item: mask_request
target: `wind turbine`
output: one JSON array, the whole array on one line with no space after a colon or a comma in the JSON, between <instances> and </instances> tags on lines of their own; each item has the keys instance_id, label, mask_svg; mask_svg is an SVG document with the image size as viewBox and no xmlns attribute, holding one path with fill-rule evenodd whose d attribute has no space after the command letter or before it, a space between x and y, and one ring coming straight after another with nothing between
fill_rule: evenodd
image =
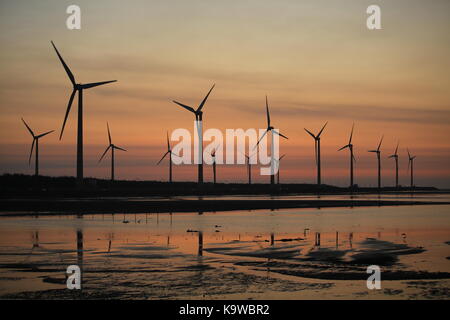
<instances>
[{"instance_id":1,"label":"wind turbine","mask_svg":"<svg viewBox=\"0 0 450 320\"><path fill-rule=\"evenodd\" d=\"M410 168L410 178L411 190L414 186L413 171L413 162L416 157L417 156L411 156L411 155L408 148L407 150L408 154L408 171Z\"/></svg>"},{"instance_id":2,"label":"wind turbine","mask_svg":"<svg viewBox=\"0 0 450 320\"><path fill-rule=\"evenodd\" d=\"M166 134L167 138L167 151L163 156L158 162L157 165L159 165L166 156L169 155L169 183L172 183L172 155L173 153L170 144L168 135L168 131Z\"/></svg>"},{"instance_id":3,"label":"wind turbine","mask_svg":"<svg viewBox=\"0 0 450 320\"><path fill-rule=\"evenodd\" d=\"M65 126L72 104L74 98L76 93L78 92L78 117L77 140L77 181L80 185L83 180L83 90L118 81L114 80L99 82L89 83L85 84L77 83L73 74L63 59L52 40L51 43L55 50L57 55L65 70L73 86L73 90L70 96L64 119L59 139L60 139L61 141Z\"/></svg>"},{"instance_id":4,"label":"wind turbine","mask_svg":"<svg viewBox=\"0 0 450 320\"><path fill-rule=\"evenodd\" d=\"M280 164L281 160L285 157L285 154L284 154L277 160L276 160L278 163L277 181L277 184L280 184Z\"/></svg>"},{"instance_id":5,"label":"wind turbine","mask_svg":"<svg viewBox=\"0 0 450 320\"><path fill-rule=\"evenodd\" d=\"M211 156L213 160L212 166L213 168L213 183L216 184L216 156L215 158L216 154L216 149L215 149L211 152Z\"/></svg>"},{"instance_id":6,"label":"wind turbine","mask_svg":"<svg viewBox=\"0 0 450 320\"><path fill-rule=\"evenodd\" d=\"M327 121L317 135L315 135L305 128L304 129L315 141L315 153L317 169L317 184L321 186L321 162L320 143L320 137L322 133L328 122Z\"/></svg>"},{"instance_id":7,"label":"wind turbine","mask_svg":"<svg viewBox=\"0 0 450 320\"><path fill-rule=\"evenodd\" d=\"M275 159L273 158L274 152L274 134L276 134L286 139L288 139L289 138L285 136L279 132L275 130L275 129L272 125L271 127L269 108L267 94L266 97L266 106L267 124L267 128L266 130L260 138L257 143L255 147L256 148L264 137L268 132L271 132L271 160L272 158L271 165L271 170L273 170L273 163ZM273 173L273 171L271 171L270 180L271 185L274 185L275 181L275 177Z\"/></svg>"},{"instance_id":8,"label":"wind turbine","mask_svg":"<svg viewBox=\"0 0 450 320\"><path fill-rule=\"evenodd\" d=\"M173 102L177 104L190 112L194 113L196 121L197 128L197 132L199 137L198 156L199 160L198 169L198 183L201 184L203 183L203 143L202 120L202 116L203 114L202 109L215 85L214 84L200 104L197 109L195 109L189 106L173 100Z\"/></svg>"},{"instance_id":9,"label":"wind turbine","mask_svg":"<svg viewBox=\"0 0 450 320\"><path fill-rule=\"evenodd\" d=\"M249 156L246 154L244 154L245 158L246 158L246 162L248 178L248 184L250 185L252 183L251 174L251 169L252 163L251 165L250 159L253 155L253 154Z\"/></svg>"},{"instance_id":10,"label":"wind turbine","mask_svg":"<svg viewBox=\"0 0 450 320\"><path fill-rule=\"evenodd\" d=\"M381 153L380 149L384 136L382 136L380 140L379 144L376 150L369 150L368 152L376 153L377 154L378 166L378 189L382 188L381 187L381 157L380 159Z\"/></svg>"},{"instance_id":11,"label":"wind turbine","mask_svg":"<svg viewBox=\"0 0 450 320\"><path fill-rule=\"evenodd\" d=\"M396 171L395 180L396 181L395 184L397 189L399 187L398 178L398 149L399 143L398 143L396 148L394 154L391 155L387 158L394 158L395 162Z\"/></svg>"},{"instance_id":12,"label":"wind turbine","mask_svg":"<svg viewBox=\"0 0 450 320\"><path fill-rule=\"evenodd\" d=\"M111 136L109 128L109 124L107 122L107 129L108 133L109 145L104 152L99 160L99 164L110 148L111 150L111 181L114 181L114 163L115 165L114 158L114 154L115 156L114 150L117 149L122 151L126 151L126 150L115 145L112 142Z\"/></svg>"},{"instance_id":13,"label":"wind turbine","mask_svg":"<svg viewBox=\"0 0 450 320\"><path fill-rule=\"evenodd\" d=\"M29 164L31 163L31 159L34 147L34 145L36 145L35 156L35 176L39 176L39 139L43 137L48 134L52 133L54 130L49 131L39 135L35 135L34 133L28 125L24 120L22 117L22 120L24 124L32 136L33 138L29 159Z\"/></svg>"},{"instance_id":14,"label":"wind turbine","mask_svg":"<svg viewBox=\"0 0 450 320\"><path fill-rule=\"evenodd\" d=\"M356 161L356 160L353 153L353 148L352 139L354 128L354 124L353 124L348 144L339 149L338 151L345 150L343 149L348 148L350 152L350 187L351 189L354 185L354 168L353 166Z\"/></svg>"}]
</instances>

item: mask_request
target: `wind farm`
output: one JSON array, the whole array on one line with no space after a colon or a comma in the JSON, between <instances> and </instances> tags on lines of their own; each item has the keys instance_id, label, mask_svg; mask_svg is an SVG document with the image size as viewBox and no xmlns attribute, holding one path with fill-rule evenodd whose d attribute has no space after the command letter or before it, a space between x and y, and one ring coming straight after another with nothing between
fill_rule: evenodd
<instances>
[{"instance_id":1,"label":"wind farm","mask_svg":"<svg viewBox=\"0 0 450 320\"><path fill-rule=\"evenodd\" d=\"M188 306L207 311L212 304L259 305L268 304L270 317L281 318L271 303L292 300L298 314L298 300L448 300L450 296L450 168L447 161L450 156L450 83L446 72L450 67L447 57L450 3L440 0L430 5L413 0L404 16L405 5L400 2L372 5L373 15L356 0L329 3L293 1L224 2L142 1L129 5L101 0L59 7L45 0L25 5L12 1L1 4L0 19L6 31L2 36L0 102L0 300L147 300L152 313L161 305L167 318L207 317L208 313L188 313ZM377 5L382 11L380 29L374 24ZM211 311L211 320L221 312ZM330 307L334 317L340 311Z\"/></svg>"}]
</instances>

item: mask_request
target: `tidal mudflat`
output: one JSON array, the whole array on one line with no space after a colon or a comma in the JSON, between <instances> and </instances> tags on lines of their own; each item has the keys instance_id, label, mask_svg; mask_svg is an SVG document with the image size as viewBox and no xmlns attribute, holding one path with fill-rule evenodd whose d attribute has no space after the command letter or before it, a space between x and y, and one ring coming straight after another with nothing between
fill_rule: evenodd
<instances>
[{"instance_id":1,"label":"tidal mudflat","mask_svg":"<svg viewBox=\"0 0 450 320\"><path fill-rule=\"evenodd\" d=\"M0 218L0 298L17 299L27 298L56 299L276 299L450 299L450 205L413 206L262 210L244 211L129 214L39 215ZM66 285L66 268L74 263L82 269L82 290L67 290ZM366 267L375 264L381 267L381 290L368 290Z\"/></svg>"}]
</instances>

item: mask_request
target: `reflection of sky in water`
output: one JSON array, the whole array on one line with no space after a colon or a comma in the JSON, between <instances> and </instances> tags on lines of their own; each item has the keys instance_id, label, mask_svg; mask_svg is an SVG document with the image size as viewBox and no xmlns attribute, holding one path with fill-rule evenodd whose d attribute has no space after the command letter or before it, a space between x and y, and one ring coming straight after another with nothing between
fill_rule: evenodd
<instances>
[{"instance_id":1,"label":"reflection of sky in water","mask_svg":"<svg viewBox=\"0 0 450 320\"><path fill-rule=\"evenodd\" d=\"M212 200L216 199L219 200L252 200L256 199L265 200L276 199L297 200L295 199L304 200L316 200L320 199L325 200L402 200L409 200L413 199L419 201L450 201L450 193L444 193L441 194L437 193L416 193L412 194L408 192L403 193L379 194L363 194L347 195L349 194L338 195L334 194L330 195L324 195L316 196L318 195L298 194L277 196L261 195L213 195L209 196L207 195L199 197L200 196L184 196L162 197L112 197L109 199L127 199L131 201L154 200L195 200L199 199Z\"/></svg>"},{"instance_id":2,"label":"reflection of sky in water","mask_svg":"<svg viewBox=\"0 0 450 320\"><path fill-rule=\"evenodd\" d=\"M121 297L137 290L135 286L147 286L151 297L178 297L189 296L188 279L201 276L203 281L198 290L217 292L219 296L227 285L227 294L238 293L243 297L252 296L242 285L250 276L260 292L266 292L268 298L280 294L289 288L311 297L315 294L299 288L306 282L315 288L320 282L331 296L343 284L335 279L319 280L309 277L317 273L316 263L326 267L327 277L333 278L338 266L333 259L342 259L342 264L376 251L380 263L393 260L393 265L385 267L393 272L397 270L440 272L450 272L450 246L444 243L450 240L450 206L420 206L308 209L242 211L209 213L143 214L101 214L84 216L6 217L0 219L0 294L63 288L64 270L70 264L82 262L86 278L89 282L85 287L94 292L118 289ZM269 271L270 277L280 287L278 291L262 287ZM354 266L344 265L348 273L363 273L364 265ZM355 294L355 282L346 279L348 295ZM121 285L105 288L108 277L116 279ZM400 281L393 281L394 288L405 286ZM316 233L320 233L320 247L316 242ZM386 251L396 252L386 260ZM264 265L269 262L273 264L269 269ZM228 286L225 278L233 284ZM412 290L404 287L405 292Z\"/></svg>"}]
</instances>

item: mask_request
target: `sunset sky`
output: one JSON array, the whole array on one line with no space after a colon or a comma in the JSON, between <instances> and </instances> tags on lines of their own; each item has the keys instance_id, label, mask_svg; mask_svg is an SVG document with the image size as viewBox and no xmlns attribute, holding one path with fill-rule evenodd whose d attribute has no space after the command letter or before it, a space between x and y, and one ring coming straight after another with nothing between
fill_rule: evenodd
<instances>
[{"instance_id":1,"label":"sunset sky","mask_svg":"<svg viewBox=\"0 0 450 320\"><path fill-rule=\"evenodd\" d=\"M110 125L114 143L127 149L128 153L116 152L116 179L167 180L167 163L155 164L166 151L165 134L177 128L193 129L193 115L171 102L174 99L196 107L212 85L217 84L204 109L204 128L262 128L266 126L264 99L268 94L273 124L290 139L281 141L281 154L287 153L281 165L281 182L315 182L314 141L302 128L317 132L326 121L330 121L322 136L323 183L348 186L348 151L336 151L347 143L352 123L355 122L356 183L362 186L376 186L376 155L366 151L376 148L381 135L385 136L382 148L383 185L394 185L394 161L387 158L400 140L400 184L408 185L406 146L415 155L416 185L431 185L450 188L450 32L450 1L380 0L281 0L204 1L197 0L73 1L0 1L0 113L0 173L34 173L34 164L27 165L32 139L19 118L24 118L37 134L53 129L57 131L40 141L40 173L44 175L76 175L76 99L70 114L63 139L58 138L71 89L71 84L50 44L53 40L78 81L83 83L117 79L116 83L84 91L85 176L109 178L110 157L98 165L98 160L107 145L106 120ZM246 181L245 166L219 166L218 181ZM378 3L382 13L382 30L368 30L366 26L366 7ZM73 3L81 7L82 30L67 30L65 9ZM197 172L194 166L175 166L174 180L196 180ZM254 181L269 181L254 170ZM211 181L211 167L205 168L205 180Z\"/></svg>"}]
</instances>

